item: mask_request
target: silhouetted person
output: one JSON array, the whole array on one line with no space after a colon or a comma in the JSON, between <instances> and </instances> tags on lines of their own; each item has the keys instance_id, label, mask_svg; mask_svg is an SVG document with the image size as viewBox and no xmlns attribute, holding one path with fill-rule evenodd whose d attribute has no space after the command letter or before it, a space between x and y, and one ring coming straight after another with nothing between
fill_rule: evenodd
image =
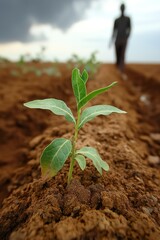
<instances>
[{"instance_id":1,"label":"silhouetted person","mask_svg":"<svg viewBox=\"0 0 160 240\"><path fill-rule=\"evenodd\" d=\"M123 4L121 4L120 8L121 12L121 16L119 18L115 19L114 24L112 37L111 41L113 42L114 40L115 44L116 62L116 64L118 68L121 72L122 73L124 72L125 56L125 52L127 44L127 41L131 31L131 23L130 18L124 15L125 9L125 5Z\"/></svg>"}]
</instances>

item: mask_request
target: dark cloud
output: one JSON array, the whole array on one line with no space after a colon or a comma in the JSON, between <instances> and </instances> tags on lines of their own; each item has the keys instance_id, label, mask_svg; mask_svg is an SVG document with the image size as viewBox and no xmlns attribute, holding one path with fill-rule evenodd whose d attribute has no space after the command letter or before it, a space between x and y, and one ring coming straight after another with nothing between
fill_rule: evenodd
<instances>
[{"instance_id":1,"label":"dark cloud","mask_svg":"<svg viewBox=\"0 0 160 240\"><path fill-rule=\"evenodd\" d=\"M0 42L21 41L27 41L31 40L31 36L29 34L29 30L33 23L44 24L51 24L56 27L60 28L64 30L68 28L76 21L83 18L85 10L87 9L94 0L0 0Z\"/></svg>"}]
</instances>

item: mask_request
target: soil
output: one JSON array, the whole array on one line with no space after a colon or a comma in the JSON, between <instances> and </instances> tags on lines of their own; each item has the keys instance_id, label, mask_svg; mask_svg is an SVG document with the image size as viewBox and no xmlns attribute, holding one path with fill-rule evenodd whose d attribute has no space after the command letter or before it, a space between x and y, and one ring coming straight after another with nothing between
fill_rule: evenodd
<instances>
[{"instance_id":1,"label":"soil","mask_svg":"<svg viewBox=\"0 0 160 240\"><path fill-rule=\"evenodd\" d=\"M119 82L116 86L107 92L99 96L87 105L102 104L109 104L125 110L128 114L113 114L107 117L100 116L85 125L80 132L79 137L78 147L87 146L95 147L99 152L103 160L107 161L110 167L109 172L104 172L101 177L89 160L85 170L81 171L76 164L71 184L67 187L67 174L69 166L68 160L62 170L53 179L47 179L41 176L39 161L42 151L54 138L61 137L70 138L73 132L73 125L63 118L54 115L48 111L28 109L24 107L23 103L32 100L52 97L64 100L74 113L76 112L75 103L71 87L71 70L64 64L57 65L61 76L50 76L46 74L37 77L33 71L22 74L13 74L13 70L19 71L17 65L12 63L1 63L0 74L0 101L0 141L1 149L0 160L1 172L0 177L1 199L0 220L0 240L21 240L71 240L76 239L80 240L87 239L106 240L160 240L160 234L160 114L160 65L139 65L129 64L126 71L128 78L124 81L114 65L108 64L102 64L94 77L89 79L87 86L89 91L108 85L114 81ZM43 68L51 65L50 63L28 63L34 67Z\"/></svg>"}]
</instances>

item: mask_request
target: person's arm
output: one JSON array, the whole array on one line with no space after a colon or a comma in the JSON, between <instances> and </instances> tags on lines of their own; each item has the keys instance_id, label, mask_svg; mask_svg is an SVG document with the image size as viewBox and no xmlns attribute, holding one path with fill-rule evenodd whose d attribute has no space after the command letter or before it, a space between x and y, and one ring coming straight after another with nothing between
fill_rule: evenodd
<instances>
[{"instance_id":1,"label":"person's arm","mask_svg":"<svg viewBox=\"0 0 160 240\"><path fill-rule=\"evenodd\" d=\"M109 43L109 47L111 47L112 43L115 41L117 33L117 22L115 19L114 23L112 35Z\"/></svg>"},{"instance_id":2,"label":"person's arm","mask_svg":"<svg viewBox=\"0 0 160 240\"><path fill-rule=\"evenodd\" d=\"M127 31L127 39L130 35L131 31L131 22L130 18L128 18Z\"/></svg>"}]
</instances>

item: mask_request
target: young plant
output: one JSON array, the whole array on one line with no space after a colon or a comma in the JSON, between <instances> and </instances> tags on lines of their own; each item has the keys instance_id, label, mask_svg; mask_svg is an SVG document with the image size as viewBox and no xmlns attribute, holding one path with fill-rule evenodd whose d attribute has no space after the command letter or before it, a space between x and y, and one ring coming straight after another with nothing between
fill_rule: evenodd
<instances>
[{"instance_id":1,"label":"young plant","mask_svg":"<svg viewBox=\"0 0 160 240\"><path fill-rule=\"evenodd\" d=\"M93 51L95 52L91 53L90 57L88 59L84 59L80 57L76 54L73 54L71 58L68 62L68 65L67 65L70 69L73 66L77 68L81 69L85 68L89 74L92 79L96 73L97 72L100 65L100 62L98 62L96 57L97 51Z\"/></svg>"},{"instance_id":2,"label":"young plant","mask_svg":"<svg viewBox=\"0 0 160 240\"><path fill-rule=\"evenodd\" d=\"M70 158L70 165L68 175L68 185L72 178L72 174L75 162L77 162L82 171L86 166L86 157L92 160L93 164L99 173L102 175L102 169L108 172L109 168L107 163L101 159L100 155L95 148L91 147L82 147L81 149L77 149L77 142L79 130L84 126L84 124L93 119L99 115L108 115L112 113L127 113L113 106L107 105L97 105L86 108L83 111L83 108L87 103L98 95L106 91L116 84L116 81L106 87L87 93L86 84L88 78L88 74L86 70L83 71L81 75L79 69L75 68L72 72L72 86L74 94L76 99L77 105L77 118L74 117L71 110L68 107L64 101L52 98L41 100L36 100L28 102L23 105L30 108L44 109L49 110L55 114L64 116L67 121L73 123L74 127L74 134L71 139L59 138L52 141L44 150L41 156L40 163L41 165L42 175L46 175L52 177L56 175L62 168L67 159Z\"/></svg>"}]
</instances>

